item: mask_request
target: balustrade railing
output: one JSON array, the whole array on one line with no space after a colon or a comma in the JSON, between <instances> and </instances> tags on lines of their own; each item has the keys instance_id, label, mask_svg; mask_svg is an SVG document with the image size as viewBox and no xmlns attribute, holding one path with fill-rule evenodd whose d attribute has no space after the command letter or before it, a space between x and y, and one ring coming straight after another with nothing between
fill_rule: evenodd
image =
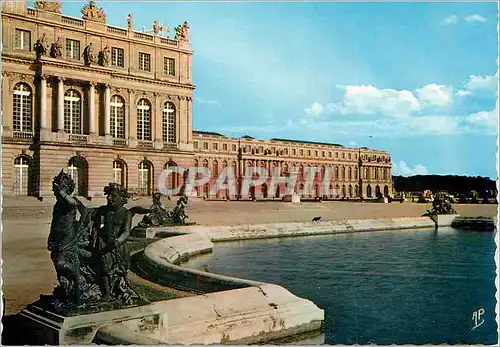
<instances>
[{"instance_id":1,"label":"balustrade railing","mask_svg":"<svg viewBox=\"0 0 500 347\"><path fill-rule=\"evenodd\" d=\"M160 41L161 43L171 45L177 46L177 40L172 39L168 38L161 38Z\"/></svg>"},{"instance_id":2,"label":"balustrade railing","mask_svg":"<svg viewBox=\"0 0 500 347\"><path fill-rule=\"evenodd\" d=\"M36 14L36 13L35 9L31 8L28 8L27 10L27 14L30 16L35 16Z\"/></svg>"},{"instance_id":3,"label":"balustrade railing","mask_svg":"<svg viewBox=\"0 0 500 347\"><path fill-rule=\"evenodd\" d=\"M113 145L118 146L127 146L128 144L128 143L127 139L115 138L113 140Z\"/></svg>"},{"instance_id":4,"label":"balustrade railing","mask_svg":"<svg viewBox=\"0 0 500 347\"><path fill-rule=\"evenodd\" d=\"M66 24L83 27L84 25L84 21L80 19L75 18L71 17L63 16L61 18L61 22Z\"/></svg>"},{"instance_id":5,"label":"balustrade railing","mask_svg":"<svg viewBox=\"0 0 500 347\"><path fill-rule=\"evenodd\" d=\"M164 143L163 146L164 149L177 149L178 145L177 147L177 143Z\"/></svg>"},{"instance_id":6,"label":"balustrade railing","mask_svg":"<svg viewBox=\"0 0 500 347\"><path fill-rule=\"evenodd\" d=\"M107 26L107 31L111 33L123 36L127 36L127 30L125 30L120 28L109 26Z\"/></svg>"},{"instance_id":7,"label":"balustrade railing","mask_svg":"<svg viewBox=\"0 0 500 347\"><path fill-rule=\"evenodd\" d=\"M144 140L139 140L138 143L138 147L149 148L153 148L153 143L152 141Z\"/></svg>"},{"instance_id":8,"label":"balustrade railing","mask_svg":"<svg viewBox=\"0 0 500 347\"><path fill-rule=\"evenodd\" d=\"M68 140L74 142L88 142L88 135L73 134L69 134L68 136Z\"/></svg>"},{"instance_id":9,"label":"balustrade railing","mask_svg":"<svg viewBox=\"0 0 500 347\"><path fill-rule=\"evenodd\" d=\"M26 140L31 140L33 137L33 132L21 131L14 131L13 134L13 138L17 139Z\"/></svg>"},{"instance_id":10,"label":"balustrade railing","mask_svg":"<svg viewBox=\"0 0 500 347\"><path fill-rule=\"evenodd\" d=\"M146 34L142 33L134 32L134 38L142 39L144 40L153 41L153 36Z\"/></svg>"}]
</instances>

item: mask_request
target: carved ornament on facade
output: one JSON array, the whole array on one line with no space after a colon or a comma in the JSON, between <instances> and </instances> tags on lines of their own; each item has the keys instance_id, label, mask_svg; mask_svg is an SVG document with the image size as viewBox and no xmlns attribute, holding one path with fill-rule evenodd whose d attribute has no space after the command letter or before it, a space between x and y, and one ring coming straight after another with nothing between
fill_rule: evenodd
<instances>
[{"instance_id":1,"label":"carved ornament on facade","mask_svg":"<svg viewBox=\"0 0 500 347\"><path fill-rule=\"evenodd\" d=\"M103 9L104 8L98 8L94 0L90 0L88 4L87 4L81 9L82 17L83 19L97 22L104 23L106 22L106 15Z\"/></svg>"},{"instance_id":2,"label":"carved ornament on facade","mask_svg":"<svg viewBox=\"0 0 500 347\"><path fill-rule=\"evenodd\" d=\"M34 0L34 5L35 9L40 10L57 13L62 13L61 8L61 2L57 1L36 0L35 2Z\"/></svg>"},{"instance_id":3,"label":"carved ornament on facade","mask_svg":"<svg viewBox=\"0 0 500 347\"><path fill-rule=\"evenodd\" d=\"M61 37L58 37L56 41L55 42L51 44L50 51L49 53L52 58L58 59L62 57L62 51L63 47L61 41Z\"/></svg>"}]
</instances>

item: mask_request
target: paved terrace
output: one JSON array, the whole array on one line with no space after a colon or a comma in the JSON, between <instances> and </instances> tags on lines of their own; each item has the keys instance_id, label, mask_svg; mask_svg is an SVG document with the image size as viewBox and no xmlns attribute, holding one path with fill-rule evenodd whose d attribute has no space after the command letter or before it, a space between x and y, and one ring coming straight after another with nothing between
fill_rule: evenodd
<instances>
[{"instance_id":1,"label":"paved terrace","mask_svg":"<svg viewBox=\"0 0 500 347\"><path fill-rule=\"evenodd\" d=\"M5 197L3 201L2 218L2 259L3 293L6 299L6 314L17 313L27 304L37 299L40 293L49 294L58 282L46 246L54 200L46 199L42 202L30 197ZM191 199L187 209L188 216L199 224L212 225L245 224L280 222L306 222L317 216L322 216L322 220L404 217L418 217L431 208L431 204L401 203L382 204L376 203L332 202L315 203L309 202L295 204L271 201L262 202L240 201L229 202L225 201L207 201ZM496 216L498 205L461 205L455 204L454 208L463 216ZM130 201L129 206L137 205L148 206L152 203L150 199L141 199L136 201ZM90 202L84 200L84 204L97 206L104 203L104 199L94 199ZM176 201L163 200L166 207L173 207ZM139 221L142 216L135 216L133 226Z\"/></svg>"}]
</instances>

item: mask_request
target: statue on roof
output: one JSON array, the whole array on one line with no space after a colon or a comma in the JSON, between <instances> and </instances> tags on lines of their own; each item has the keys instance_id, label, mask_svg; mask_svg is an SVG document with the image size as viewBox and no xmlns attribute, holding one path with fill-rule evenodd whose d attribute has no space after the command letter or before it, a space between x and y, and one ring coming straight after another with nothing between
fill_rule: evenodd
<instances>
[{"instance_id":1,"label":"statue on roof","mask_svg":"<svg viewBox=\"0 0 500 347\"><path fill-rule=\"evenodd\" d=\"M175 28L175 39L179 41L183 41L188 42L190 41L189 34L189 26L187 22L185 21L184 23L180 25Z\"/></svg>"},{"instance_id":2,"label":"statue on roof","mask_svg":"<svg viewBox=\"0 0 500 347\"><path fill-rule=\"evenodd\" d=\"M34 45L34 49L36 56L37 59L39 59L44 55L47 53L47 45L45 41L46 35L44 32L41 37L38 39Z\"/></svg>"},{"instance_id":3,"label":"statue on roof","mask_svg":"<svg viewBox=\"0 0 500 347\"><path fill-rule=\"evenodd\" d=\"M127 19L127 24L128 30L133 30L133 22L132 15L133 14L129 13Z\"/></svg>"},{"instance_id":4,"label":"statue on roof","mask_svg":"<svg viewBox=\"0 0 500 347\"><path fill-rule=\"evenodd\" d=\"M104 23L106 22L106 15L103 9L104 8L98 8L94 0L90 0L89 3L84 6L81 10L82 15L83 15L82 19L89 20Z\"/></svg>"},{"instance_id":5,"label":"statue on roof","mask_svg":"<svg viewBox=\"0 0 500 347\"><path fill-rule=\"evenodd\" d=\"M42 10L50 12L61 13L61 2L57 1L36 0L35 2L34 0L34 5L35 9L40 10Z\"/></svg>"}]
</instances>

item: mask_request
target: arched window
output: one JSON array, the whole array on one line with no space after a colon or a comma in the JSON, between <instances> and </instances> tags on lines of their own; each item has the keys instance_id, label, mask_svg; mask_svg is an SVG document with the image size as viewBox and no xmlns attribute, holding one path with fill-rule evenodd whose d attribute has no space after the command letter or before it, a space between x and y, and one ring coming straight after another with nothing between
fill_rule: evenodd
<instances>
[{"instance_id":1,"label":"arched window","mask_svg":"<svg viewBox=\"0 0 500 347\"><path fill-rule=\"evenodd\" d=\"M348 169L348 180L352 180L352 170L350 166Z\"/></svg>"},{"instance_id":2,"label":"arched window","mask_svg":"<svg viewBox=\"0 0 500 347\"><path fill-rule=\"evenodd\" d=\"M334 169L334 177L335 179L339 179L339 171L337 166L335 166Z\"/></svg>"},{"instance_id":3,"label":"arched window","mask_svg":"<svg viewBox=\"0 0 500 347\"><path fill-rule=\"evenodd\" d=\"M19 83L14 87L13 96L13 131L20 132L29 132L33 131L32 124L33 124L32 97L32 93L31 88L27 84L23 83Z\"/></svg>"},{"instance_id":4,"label":"arched window","mask_svg":"<svg viewBox=\"0 0 500 347\"><path fill-rule=\"evenodd\" d=\"M75 90L69 89L71 90L66 91L64 98L64 128L65 132L72 134L82 134L82 120L81 113L82 109L81 104L81 97L79 93Z\"/></svg>"},{"instance_id":5,"label":"arched window","mask_svg":"<svg viewBox=\"0 0 500 347\"><path fill-rule=\"evenodd\" d=\"M138 167L139 185L140 194L148 196L151 195L151 178L152 166L150 162L146 160L145 160L140 163Z\"/></svg>"},{"instance_id":6,"label":"arched window","mask_svg":"<svg viewBox=\"0 0 500 347\"><path fill-rule=\"evenodd\" d=\"M111 99L110 106L110 128L111 136L115 138L125 138L125 104L123 98L115 94Z\"/></svg>"},{"instance_id":7,"label":"arched window","mask_svg":"<svg viewBox=\"0 0 500 347\"><path fill-rule=\"evenodd\" d=\"M144 99L140 99L138 103L137 110L137 136L138 140L142 140L151 141L151 106L148 100Z\"/></svg>"},{"instance_id":8,"label":"arched window","mask_svg":"<svg viewBox=\"0 0 500 347\"><path fill-rule=\"evenodd\" d=\"M87 196L88 192L88 164L85 158L79 156L75 156L70 159L68 163L68 167L67 168L68 174L73 180L75 184L75 194L79 196Z\"/></svg>"},{"instance_id":9,"label":"arched window","mask_svg":"<svg viewBox=\"0 0 500 347\"><path fill-rule=\"evenodd\" d=\"M14 195L29 195L29 158L22 156L18 156L20 157L15 158L14 163Z\"/></svg>"},{"instance_id":10,"label":"arched window","mask_svg":"<svg viewBox=\"0 0 500 347\"><path fill-rule=\"evenodd\" d=\"M126 183L125 176L126 170L124 162L121 160L115 160L113 163L113 182L118 184L123 187L126 187Z\"/></svg>"},{"instance_id":11,"label":"arched window","mask_svg":"<svg viewBox=\"0 0 500 347\"><path fill-rule=\"evenodd\" d=\"M213 162L212 175L214 178L218 176L219 172L218 172L219 170L218 163L216 160Z\"/></svg>"},{"instance_id":12,"label":"arched window","mask_svg":"<svg viewBox=\"0 0 500 347\"><path fill-rule=\"evenodd\" d=\"M368 185L367 188L367 197L370 197L371 199L372 195L372 189L370 185Z\"/></svg>"},{"instance_id":13,"label":"arched window","mask_svg":"<svg viewBox=\"0 0 500 347\"><path fill-rule=\"evenodd\" d=\"M163 142L172 143L176 143L175 129L176 131L175 120L175 107L173 103L169 102L165 102L163 109Z\"/></svg>"}]
</instances>

